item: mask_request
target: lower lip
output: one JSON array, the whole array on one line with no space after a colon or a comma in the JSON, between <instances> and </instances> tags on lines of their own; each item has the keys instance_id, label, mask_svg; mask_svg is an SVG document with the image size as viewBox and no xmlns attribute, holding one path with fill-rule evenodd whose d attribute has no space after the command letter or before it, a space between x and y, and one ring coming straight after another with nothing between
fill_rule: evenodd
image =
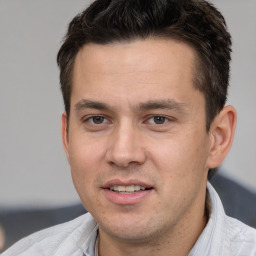
<instances>
[{"instance_id":1,"label":"lower lip","mask_svg":"<svg viewBox=\"0 0 256 256\"><path fill-rule=\"evenodd\" d=\"M151 193L153 189L141 191L136 192L129 194L124 194L115 192L108 189L104 189L105 194L108 199L109 200L114 203L116 204L125 205L130 205L138 203L141 201Z\"/></svg>"}]
</instances>

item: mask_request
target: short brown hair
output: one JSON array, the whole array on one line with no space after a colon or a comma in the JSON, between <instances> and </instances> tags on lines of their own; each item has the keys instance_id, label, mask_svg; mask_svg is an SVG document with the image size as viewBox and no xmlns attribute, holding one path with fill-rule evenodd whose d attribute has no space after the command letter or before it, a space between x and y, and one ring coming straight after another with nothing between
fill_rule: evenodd
<instances>
[{"instance_id":1,"label":"short brown hair","mask_svg":"<svg viewBox=\"0 0 256 256\"><path fill-rule=\"evenodd\" d=\"M229 78L229 63L231 59L231 36L227 30L225 21L221 13L209 2L202 0L96 0L84 11L76 16L69 25L63 44L60 49L57 56L57 62L60 69L60 81L67 117L69 117L70 109L70 102L72 87L72 74L76 55L83 45L90 43L103 44L107 44L119 41L130 41L138 39L155 38L175 39L186 43L193 47L197 53L197 57L195 80L195 88L199 89L204 95L206 103L206 129L209 130L211 122L223 107L226 101Z\"/></svg>"}]
</instances>

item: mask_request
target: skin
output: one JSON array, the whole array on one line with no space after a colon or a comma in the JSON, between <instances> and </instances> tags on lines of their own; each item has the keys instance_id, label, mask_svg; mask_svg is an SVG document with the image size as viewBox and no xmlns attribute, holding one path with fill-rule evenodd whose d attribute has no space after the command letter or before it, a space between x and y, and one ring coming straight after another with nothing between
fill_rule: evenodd
<instances>
[{"instance_id":1,"label":"skin","mask_svg":"<svg viewBox=\"0 0 256 256\"><path fill-rule=\"evenodd\" d=\"M224 108L214 120L208 133L206 129L205 100L202 93L195 89L193 85L194 70L196 58L194 50L188 45L170 40L147 39L105 45L87 44L80 50L76 58L74 67L69 124L65 112L62 117L62 134L64 147L71 169L74 185L86 209L92 214L99 225L99 252L100 256L115 255L187 255L195 243L206 224L205 208L206 188L208 169L219 165L229 150L233 138L236 116L234 108L230 106ZM109 182L123 184L143 183L152 188L139 199L124 196L118 199L109 197L107 187Z\"/></svg>"}]
</instances>

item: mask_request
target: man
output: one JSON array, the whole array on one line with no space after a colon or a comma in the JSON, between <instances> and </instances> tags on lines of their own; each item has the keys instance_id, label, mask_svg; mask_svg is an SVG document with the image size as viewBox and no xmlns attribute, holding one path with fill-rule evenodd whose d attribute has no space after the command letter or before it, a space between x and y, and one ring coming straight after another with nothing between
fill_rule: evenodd
<instances>
[{"instance_id":1,"label":"man","mask_svg":"<svg viewBox=\"0 0 256 256\"><path fill-rule=\"evenodd\" d=\"M72 221L37 233L23 240L6 251L3 255L93 255L107 256L112 255L213 255L256 255L256 231L236 220L226 216L217 193L207 181L208 170L217 167L226 156L232 144L236 120L236 112L232 106L225 106L229 76L229 65L231 48L231 38L226 29L224 18L212 5L205 1L193 0L182 1L160 0L151 1L135 0L98 0L71 22L64 42L58 54L57 62L60 68L60 80L65 106L65 112L62 116L62 130L63 144L70 166L75 187L88 213Z\"/></svg>"}]
</instances>

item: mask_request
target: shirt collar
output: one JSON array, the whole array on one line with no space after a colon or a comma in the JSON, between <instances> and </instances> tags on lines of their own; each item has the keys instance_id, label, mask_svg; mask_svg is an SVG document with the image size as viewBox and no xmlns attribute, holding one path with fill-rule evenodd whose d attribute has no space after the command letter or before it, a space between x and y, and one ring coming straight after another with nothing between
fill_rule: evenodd
<instances>
[{"instance_id":1,"label":"shirt collar","mask_svg":"<svg viewBox=\"0 0 256 256\"><path fill-rule=\"evenodd\" d=\"M97 239L98 233L98 226L95 221L95 225L91 228L91 231L89 235L85 241L80 245L78 245L81 249L83 252L85 256L98 256L96 255L95 254L95 247ZM80 236L83 237L87 237L85 236Z\"/></svg>"},{"instance_id":2,"label":"shirt collar","mask_svg":"<svg viewBox=\"0 0 256 256\"><path fill-rule=\"evenodd\" d=\"M206 205L206 208L208 203L209 218L208 222L206 226L197 241L190 253L189 256L221 255L222 246L222 242L224 239L224 234L223 229L225 221L225 213L220 199L217 193L209 182L207 184L207 195L209 201Z\"/></svg>"}]
</instances>

